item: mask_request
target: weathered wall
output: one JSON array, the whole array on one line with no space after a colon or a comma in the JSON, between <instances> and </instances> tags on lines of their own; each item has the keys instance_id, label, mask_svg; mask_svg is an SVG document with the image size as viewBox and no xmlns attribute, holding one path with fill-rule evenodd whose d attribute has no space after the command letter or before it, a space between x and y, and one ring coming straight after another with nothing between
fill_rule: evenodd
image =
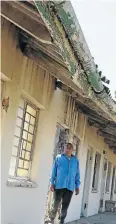
<instances>
[{"instance_id":1,"label":"weathered wall","mask_svg":"<svg viewBox=\"0 0 116 224\"><path fill-rule=\"evenodd\" d=\"M85 141L88 146L92 147L92 148L94 151L93 152L92 169L90 181L89 198L87 209L87 214L88 216L93 215L98 213L100 203L100 199L101 181L102 175L103 161L105 157L107 160L107 161L111 162L113 166L116 166L116 157L113 153L104 142L103 138L99 136L98 137L97 131L98 130L93 127L90 127L88 124L86 127ZM94 164L95 152L99 152L101 154L100 171L99 176L99 180L98 191L96 192L92 192L92 186L93 168ZM104 200L110 200L111 189L112 173L111 171L110 188L110 192L106 194L105 192ZM106 150L107 153L104 157L103 153L103 150Z\"/></svg>"},{"instance_id":2,"label":"weathered wall","mask_svg":"<svg viewBox=\"0 0 116 224\"><path fill-rule=\"evenodd\" d=\"M51 95L54 89L54 79L48 71L44 68L38 65L30 59L22 54L18 43L18 36L16 27L12 24L10 23L6 20L2 18L2 22L1 43L1 48L2 46L1 53L1 70L5 77L14 83L15 87L17 84L17 88L19 88L23 91L24 91L32 97L34 98L35 102L35 103L39 102L39 106L43 108L47 107L48 104L51 97Z\"/></svg>"},{"instance_id":3,"label":"weathered wall","mask_svg":"<svg viewBox=\"0 0 116 224\"><path fill-rule=\"evenodd\" d=\"M2 158L1 162L2 172L2 216L2 224L6 224L10 223L15 224L26 224L24 223L33 224L43 224L47 192L48 190L49 176L53 159L54 140L57 122L63 124L65 111L65 96L63 92L54 88L54 78L51 76L50 71L46 71L43 67L39 66L34 62L22 55L18 45L17 39L16 28L9 22L3 19L2 22L2 62L1 67L3 75L2 76L4 80L10 80L4 82L2 97L10 97L10 105L7 113L2 109L2 145L1 149ZM19 101L21 94L27 98L40 109L35 148L34 151L34 158L33 160L31 178L37 183L38 187L36 188L19 188L6 186L7 181L11 155L13 138L17 112ZM78 122L76 134L80 139L80 144L78 153L78 157L80 162L81 182L80 195L78 196L73 195L73 198L68 212L67 221L75 220L80 218L83 194L86 165L87 151L89 145L93 148L93 158L96 150L102 154L104 149L107 149L107 159L114 165L116 165L116 158L104 143L103 138L98 136L95 129L86 125L86 120L85 116L79 113L77 122ZM99 208L100 192L100 179L99 181L99 189L97 193L92 193L90 186L89 193L87 215L91 215L97 213ZM91 182L93 174L91 171ZM101 166L102 168L102 159L101 161ZM100 176L101 174L101 168L100 169Z\"/></svg>"},{"instance_id":4,"label":"weathered wall","mask_svg":"<svg viewBox=\"0 0 116 224\"><path fill-rule=\"evenodd\" d=\"M60 90L55 91L54 84L54 78L50 74L50 73L40 66L36 65L34 62L22 55L21 51L18 47L17 48L18 44L15 33L16 32L15 27L5 20L2 20L2 74L3 72L2 78L5 80L9 79L9 81L5 81L2 96L10 98L8 111L7 113L2 109L2 145L1 149L2 159L1 165L2 169L2 195L4 195L2 198L2 224L14 223L21 224L29 223L30 224L34 223L37 224L43 222L45 209L46 197L48 188L49 176L53 160L52 156L54 144L54 139L57 121L62 120L62 113L64 96ZM13 141L16 118L19 101L21 94L27 98L40 109L35 148L31 174L32 180L36 181L38 188L24 188L8 187L6 184L8 177L9 168Z\"/></svg>"}]
</instances>

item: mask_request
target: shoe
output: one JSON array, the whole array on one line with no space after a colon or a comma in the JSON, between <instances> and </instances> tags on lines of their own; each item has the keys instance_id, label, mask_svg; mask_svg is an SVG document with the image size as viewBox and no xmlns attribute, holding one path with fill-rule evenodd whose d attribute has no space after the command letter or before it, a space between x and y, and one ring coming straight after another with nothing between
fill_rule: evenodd
<instances>
[{"instance_id":1,"label":"shoe","mask_svg":"<svg viewBox=\"0 0 116 224\"><path fill-rule=\"evenodd\" d=\"M49 218L44 222L47 224L54 224L54 219L50 218Z\"/></svg>"},{"instance_id":2,"label":"shoe","mask_svg":"<svg viewBox=\"0 0 116 224\"><path fill-rule=\"evenodd\" d=\"M59 220L58 224L64 224L64 220L60 219L62 220Z\"/></svg>"}]
</instances>

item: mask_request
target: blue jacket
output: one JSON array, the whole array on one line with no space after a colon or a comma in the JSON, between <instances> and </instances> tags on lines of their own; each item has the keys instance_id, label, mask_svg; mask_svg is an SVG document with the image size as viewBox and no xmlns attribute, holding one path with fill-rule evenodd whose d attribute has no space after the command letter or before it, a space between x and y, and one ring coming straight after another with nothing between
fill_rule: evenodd
<instances>
[{"instance_id":1,"label":"blue jacket","mask_svg":"<svg viewBox=\"0 0 116 224\"><path fill-rule=\"evenodd\" d=\"M74 156L72 155L70 159L64 154L61 154L57 156L54 163L51 175L50 182L53 185L55 185L55 189L60 189L67 188L69 190L74 191L75 188L79 188L80 184L80 178L79 163L78 159Z\"/></svg>"}]
</instances>

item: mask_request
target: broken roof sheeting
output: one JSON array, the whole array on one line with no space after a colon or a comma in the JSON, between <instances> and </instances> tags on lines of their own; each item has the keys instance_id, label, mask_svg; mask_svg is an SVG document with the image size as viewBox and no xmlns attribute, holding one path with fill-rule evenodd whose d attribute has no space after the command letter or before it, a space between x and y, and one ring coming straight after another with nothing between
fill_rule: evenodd
<instances>
[{"instance_id":1,"label":"broken roof sheeting","mask_svg":"<svg viewBox=\"0 0 116 224\"><path fill-rule=\"evenodd\" d=\"M100 93L102 92L104 88L101 80L99 74L96 69L96 66L92 57L90 51L86 42L82 31L70 1L41 1L35 0L36 5L46 25L50 32L53 39L59 46L62 56L64 59L72 75L76 75L78 72L77 64L75 56L78 58L88 78L88 80L91 85L96 93ZM68 57L68 53L71 54L71 51L70 53L67 47L67 50L63 44L61 44L61 42L60 37L55 37L58 35L54 33L57 26L55 26L56 21L54 16L58 16L57 17L60 21L65 31L73 49L74 55L71 55L70 60Z\"/></svg>"}]
</instances>

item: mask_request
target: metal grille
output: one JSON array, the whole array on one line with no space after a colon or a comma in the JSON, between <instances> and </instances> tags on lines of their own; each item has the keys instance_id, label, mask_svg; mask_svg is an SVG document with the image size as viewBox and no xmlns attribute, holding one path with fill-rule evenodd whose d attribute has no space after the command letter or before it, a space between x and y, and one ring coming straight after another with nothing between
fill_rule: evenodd
<instances>
[{"instance_id":1,"label":"metal grille","mask_svg":"<svg viewBox=\"0 0 116 224\"><path fill-rule=\"evenodd\" d=\"M66 99L66 106L65 110L64 123L65 124L70 128L70 131L76 134L77 130L78 120L78 115L77 104L74 98L69 96L67 96Z\"/></svg>"},{"instance_id":2,"label":"metal grille","mask_svg":"<svg viewBox=\"0 0 116 224\"><path fill-rule=\"evenodd\" d=\"M73 138L73 143L72 141L73 147L73 155L75 155L77 157L79 147L80 141L78 137L74 135Z\"/></svg>"},{"instance_id":3,"label":"metal grille","mask_svg":"<svg viewBox=\"0 0 116 224\"><path fill-rule=\"evenodd\" d=\"M29 178L30 174L31 163L32 159L32 154L34 146L35 134L36 132L37 116L38 111L37 108L33 107L29 102L22 98L20 100L17 117L13 145L12 150L12 154L10 166L9 175L12 176L17 177L22 177Z\"/></svg>"}]
</instances>

